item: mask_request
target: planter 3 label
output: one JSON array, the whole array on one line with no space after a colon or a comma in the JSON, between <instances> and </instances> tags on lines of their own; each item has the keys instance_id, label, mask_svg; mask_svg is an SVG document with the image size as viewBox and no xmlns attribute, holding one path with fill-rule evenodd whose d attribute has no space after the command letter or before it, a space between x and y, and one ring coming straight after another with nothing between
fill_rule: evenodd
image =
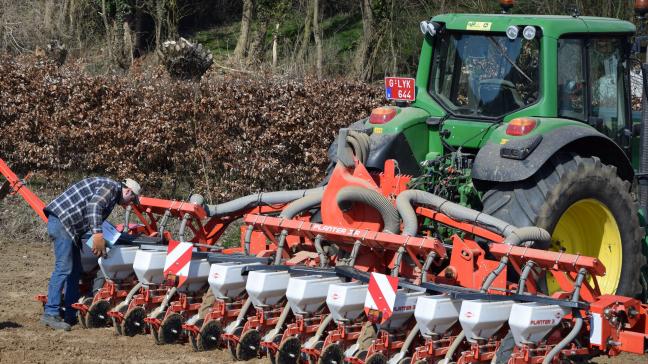
<instances>
[{"instance_id":1,"label":"planter 3 label","mask_svg":"<svg viewBox=\"0 0 648 364\"><path fill-rule=\"evenodd\" d=\"M406 101L411 102L415 101L415 79L411 78L393 77L386 77L385 82L386 98L389 100L402 101Z\"/></svg>"}]
</instances>

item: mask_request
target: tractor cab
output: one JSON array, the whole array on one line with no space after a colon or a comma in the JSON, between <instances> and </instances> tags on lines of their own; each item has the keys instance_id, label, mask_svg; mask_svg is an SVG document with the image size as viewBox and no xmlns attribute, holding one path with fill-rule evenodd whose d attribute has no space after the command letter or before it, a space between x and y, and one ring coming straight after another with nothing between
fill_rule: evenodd
<instances>
[{"instance_id":1,"label":"tractor cab","mask_svg":"<svg viewBox=\"0 0 648 364\"><path fill-rule=\"evenodd\" d=\"M421 29L425 35L424 48L429 46L430 58L422 60L419 76L424 77L429 103L442 110L449 118L488 122L509 121L517 117L554 118L571 120L589 124L629 151L629 139L626 131L631 129L630 91L629 78L631 64L628 60L631 38L636 30L632 23L616 19L574 16L554 16L446 14L421 23ZM423 107L427 107L424 97L419 104Z\"/></svg>"}]
</instances>

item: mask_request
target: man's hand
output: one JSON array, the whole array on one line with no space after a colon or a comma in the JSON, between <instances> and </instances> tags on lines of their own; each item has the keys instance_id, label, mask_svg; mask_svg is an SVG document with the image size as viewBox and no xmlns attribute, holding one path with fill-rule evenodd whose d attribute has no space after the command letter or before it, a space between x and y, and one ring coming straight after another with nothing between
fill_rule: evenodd
<instances>
[{"instance_id":1,"label":"man's hand","mask_svg":"<svg viewBox=\"0 0 648 364\"><path fill-rule=\"evenodd\" d=\"M106 244L103 235L103 233L97 233L93 235L92 236L92 252L95 256L100 257L101 257L106 255Z\"/></svg>"}]
</instances>

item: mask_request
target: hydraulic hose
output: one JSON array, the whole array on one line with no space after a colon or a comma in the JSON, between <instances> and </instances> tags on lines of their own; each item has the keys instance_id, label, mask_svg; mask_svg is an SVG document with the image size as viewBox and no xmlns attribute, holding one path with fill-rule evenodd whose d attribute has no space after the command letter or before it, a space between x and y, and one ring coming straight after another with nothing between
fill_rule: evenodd
<instances>
[{"instance_id":1,"label":"hydraulic hose","mask_svg":"<svg viewBox=\"0 0 648 364\"><path fill-rule=\"evenodd\" d=\"M554 357L576 338L580 331L583 325L583 319L580 315L580 311L576 309L572 310L574 317L574 325L571 331L551 350L543 360L542 364L548 364L552 363ZM586 269L581 268L576 278L574 285L574 290L571 299L572 301L577 302L580 297L580 289L587 273Z\"/></svg>"},{"instance_id":2,"label":"hydraulic hose","mask_svg":"<svg viewBox=\"0 0 648 364\"><path fill-rule=\"evenodd\" d=\"M411 330L407 336L401 348L400 352L403 356L404 357L407 353L412 343L418 334L419 330L419 324L417 323Z\"/></svg>"},{"instance_id":3,"label":"hydraulic hose","mask_svg":"<svg viewBox=\"0 0 648 364\"><path fill-rule=\"evenodd\" d=\"M531 260L529 260L525 265L521 272L518 284L517 294L523 294L525 291L525 286L529 276L536 263Z\"/></svg>"},{"instance_id":4,"label":"hydraulic hose","mask_svg":"<svg viewBox=\"0 0 648 364\"><path fill-rule=\"evenodd\" d=\"M285 207L279 217L283 219L291 219L295 216L303 212L311 209L320 205L323 195L324 188L320 188L310 194L290 203L289 205ZM276 265L280 264L283 250L288 231L284 229L280 234L276 253L274 263Z\"/></svg>"},{"instance_id":5,"label":"hydraulic hose","mask_svg":"<svg viewBox=\"0 0 648 364\"><path fill-rule=\"evenodd\" d=\"M182 220L178 231L179 241L184 242L185 240L185 232L187 223L191 216L190 214L186 213L185 214Z\"/></svg>"},{"instance_id":6,"label":"hydraulic hose","mask_svg":"<svg viewBox=\"0 0 648 364\"><path fill-rule=\"evenodd\" d=\"M164 231L169 218L171 214L171 213L170 209L166 209L161 219L160 220L159 225L158 232L160 236L163 236Z\"/></svg>"},{"instance_id":7,"label":"hydraulic hose","mask_svg":"<svg viewBox=\"0 0 648 364\"><path fill-rule=\"evenodd\" d=\"M391 276L393 277L397 277L400 269L401 263L402 265L403 253L405 252L405 248L402 246L400 246L397 251L393 269L391 271Z\"/></svg>"},{"instance_id":8,"label":"hydraulic hose","mask_svg":"<svg viewBox=\"0 0 648 364\"><path fill-rule=\"evenodd\" d=\"M449 363L453 356L455 352L458 348L465 337L465 332L461 331L452 343L448 349L444 358L444 363Z\"/></svg>"},{"instance_id":9,"label":"hydraulic hose","mask_svg":"<svg viewBox=\"0 0 648 364\"><path fill-rule=\"evenodd\" d=\"M178 287L171 287L165 296L160 306L159 307L159 312L165 312L172 297L176 294L177 288Z\"/></svg>"},{"instance_id":10,"label":"hydraulic hose","mask_svg":"<svg viewBox=\"0 0 648 364\"><path fill-rule=\"evenodd\" d=\"M433 262L437 255L435 251L430 251L430 252L426 258L421 270L421 282L426 284L427 280L427 273L429 270Z\"/></svg>"},{"instance_id":11,"label":"hydraulic hose","mask_svg":"<svg viewBox=\"0 0 648 364\"><path fill-rule=\"evenodd\" d=\"M314 245L320 259L320 267L323 268L327 266L327 260L328 262L327 256L321 244L323 237L319 234L315 237L314 241Z\"/></svg>"},{"instance_id":12,"label":"hydraulic hose","mask_svg":"<svg viewBox=\"0 0 648 364\"><path fill-rule=\"evenodd\" d=\"M333 318L332 314L328 314L320 324L315 334L312 339L309 339L314 343L316 343L320 338L333 319Z\"/></svg>"},{"instance_id":13,"label":"hydraulic hose","mask_svg":"<svg viewBox=\"0 0 648 364\"><path fill-rule=\"evenodd\" d=\"M265 193L259 193L253 194L220 204L206 206L207 213L211 217L217 217L229 215L255 207L259 206L289 203L309 195L322 192L324 187L317 187L319 188L285 191L280 191Z\"/></svg>"},{"instance_id":14,"label":"hydraulic hose","mask_svg":"<svg viewBox=\"0 0 648 364\"><path fill-rule=\"evenodd\" d=\"M352 267L355 266L355 262L360 248L362 244L363 243L359 240L356 240L354 243L350 256L350 259L348 265Z\"/></svg>"},{"instance_id":15,"label":"hydraulic hose","mask_svg":"<svg viewBox=\"0 0 648 364\"><path fill-rule=\"evenodd\" d=\"M400 220L399 213L387 198L375 191L365 188L357 186L348 186L340 190L337 195L336 199L338 206L346 202L357 202L365 204L377 210L381 215L384 225L383 232L398 234L400 231Z\"/></svg>"},{"instance_id":16,"label":"hydraulic hose","mask_svg":"<svg viewBox=\"0 0 648 364\"><path fill-rule=\"evenodd\" d=\"M252 302L248 297L243 304L238 315L236 319L237 325L235 326L239 326L240 322L246 317L247 312L252 304Z\"/></svg>"},{"instance_id":17,"label":"hydraulic hose","mask_svg":"<svg viewBox=\"0 0 648 364\"><path fill-rule=\"evenodd\" d=\"M246 233L244 239L244 251L245 255L250 255L250 247L252 234L254 229L254 225L249 225L246 230Z\"/></svg>"},{"instance_id":18,"label":"hydraulic hose","mask_svg":"<svg viewBox=\"0 0 648 364\"><path fill-rule=\"evenodd\" d=\"M488 276L484 280L484 281L480 290L482 293L487 292L490 287L494 281L499 275L506 267L508 263L508 256L505 255L500 259L499 264L495 269L490 272Z\"/></svg>"},{"instance_id":19,"label":"hydraulic hose","mask_svg":"<svg viewBox=\"0 0 648 364\"><path fill-rule=\"evenodd\" d=\"M124 301L125 302L129 304L135 294L139 291L142 286L142 282L138 282L129 292L126 297Z\"/></svg>"},{"instance_id":20,"label":"hydraulic hose","mask_svg":"<svg viewBox=\"0 0 648 364\"><path fill-rule=\"evenodd\" d=\"M124 219L123 233L128 233L130 229L129 227L130 225L130 217L132 210L132 205L128 205L125 210Z\"/></svg>"}]
</instances>

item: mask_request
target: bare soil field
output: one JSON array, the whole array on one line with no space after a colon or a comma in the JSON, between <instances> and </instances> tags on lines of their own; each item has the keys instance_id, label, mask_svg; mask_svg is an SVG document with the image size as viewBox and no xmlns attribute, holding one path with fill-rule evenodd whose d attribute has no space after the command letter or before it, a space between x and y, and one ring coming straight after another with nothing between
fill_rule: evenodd
<instances>
[{"instance_id":1,"label":"bare soil field","mask_svg":"<svg viewBox=\"0 0 648 364\"><path fill-rule=\"evenodd\" d=\"M46 292L47 283L53 266L53 256L51 245L46 236L45 226L21 200L16 197L0 202L0 363L176 363L181 362L204 363L231 363L232 359L227 351L217 351L197 353L193 351L190 344L180 345L155 345L152 337L145 335L130 337L116 336L112 328L96 329L84 329L77 325L71 332L58 332L44 327L38 322L43 308L40 303L34 300L35 295ZM645 363L646 357L624 355L613 359L598 359L597 363ZM254 364L268 362L264 360L249 361Z\"/></svg>"}]
</instances>

